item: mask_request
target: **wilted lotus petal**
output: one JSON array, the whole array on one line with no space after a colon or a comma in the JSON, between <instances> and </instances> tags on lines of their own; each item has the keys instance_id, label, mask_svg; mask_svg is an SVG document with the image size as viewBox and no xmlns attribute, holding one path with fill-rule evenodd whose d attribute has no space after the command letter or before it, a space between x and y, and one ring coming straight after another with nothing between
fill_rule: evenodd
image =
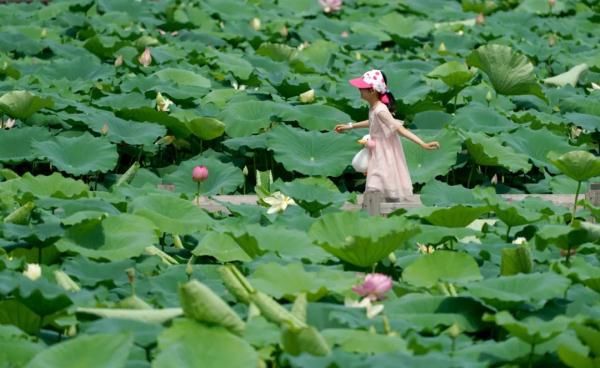
<instances>
[{"instance_id":1,"label":"wilted lotus petal","mask_svg":"<svg viewBox=\"0 0 600 368\"><path fill-rule=\"evenodd\" d=\"M164 112L169 111L169 108L173 103L170 99L166 98L159 92L157 95L156 100L156 108L158 111L162 111Z\"/></svg>"},{"instance_id":2,"label":"wilted lotus petal","mask_svg":"<svg viewBox=\"0 0 600 368\"><path fill-rule=\"evenodd\" d=\"M138 60L140 64L146 67L150 65L152 61L152 58L150 48L145 48L144 52L138 57Z\"/></svg>"},{"instance_id":3,"label":"wilted lotus petal","mask_svg":"<svg viewBox=\"0 0 600 368\"><path fill-rule=\"evenodd\" d=\"M383 274L377 273L372 273L366 275L363 283L352 288L352 290L361 296L366 297L372 300L380 300L384 298L386 293L392 288L392 279L388 276Z\"/></svg>"}]
</instances>

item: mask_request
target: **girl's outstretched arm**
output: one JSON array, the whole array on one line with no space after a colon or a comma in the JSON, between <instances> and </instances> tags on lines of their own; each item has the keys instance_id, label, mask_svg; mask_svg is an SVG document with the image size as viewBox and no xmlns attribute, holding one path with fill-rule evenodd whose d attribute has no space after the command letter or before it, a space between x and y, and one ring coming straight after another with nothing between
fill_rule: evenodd
<instances>
[{"instance_id":1,"label":"girl's outstretched arm","mask_svg":"<svg viewBox=\"0 0 600 368\"><path fill-rule=\"evenodd\" d=\"M344 131L349 130L356 128L368 128L369 126L369 120L365 120L360 122L354 123L339 124L335 126L335 131L339 133Z\"/></svg>"},{"instance_id":2,"label":"girl's outstretched arm","mask_svg":"<svg viewBox=\"0 0 600 368\"><path fill-rule=\"evenodd\" d=\"M419 145L423 148L428 149L438 149L440 146L439 142L435 141L429 142L425 142L420 138L409 130L407 129L403 126L399 126L397 129L398 133L403 136L411 140Z\"/></svg>"}]
</instances>

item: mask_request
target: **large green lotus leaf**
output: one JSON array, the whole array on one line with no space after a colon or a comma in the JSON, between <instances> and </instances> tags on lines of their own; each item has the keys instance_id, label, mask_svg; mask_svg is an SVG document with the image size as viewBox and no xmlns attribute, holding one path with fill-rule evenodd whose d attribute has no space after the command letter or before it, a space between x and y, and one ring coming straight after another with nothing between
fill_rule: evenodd
<instances>
[{"instance_id":1,"label":"large green lotus leaf","mask_svg":"<svg viewBox=\"0 0 600 368\"><path fill-rule=\"evenodd\" d=\"M307 47L296 53L290 63L290 64L298 73L326 73L330 67L331 61L338 49L338 45L332 42L321 39L317 39Z\"/></svg>"},{"instance_id":2,"label":"large green lotus leaf","mask_svg":"<svg viewBox=\"0 0 600 368\"><path fill-rule=\"evenodd\" d=\"M205 230L212 222L211 217L203 210L189 201L181 199L173 195L153 194L148 195L135 198L130 204L129 211L134 214L149 219L162 232L173 234L191 234L198 231Z\"/></svg>"},{"instance_id":3,"label":"large green lotus leaf","mask_svg":"<svg viewBox=\"0 0 600 368\"><path fill-rule=\"evenodd\" d=\"M302 105L287 109L282 113L281 118L285 120L297 120L300 126L308 130L329 131L337 124L352 121L351 117L342 111L330 106L324 105L310 104L312 105Z\"/></svg>"},{"instance_id":4,"label":"large green lotus leaf","mask_svg":"<svg viewBox=\"0 0 600 368\"><path fill-rule=\"evenodd\" d=\"M566 139L553 133L546 129L534 130L525 127L521 127L510 134L501 135L501 139L518 153L527 155L532 162L537 166L541 168L546 168L553 167L547 156L550 151L554 151L561 154L577 149L577 147L570 145Z\"/></svg>"},{"instance_id":5,"label":"large green lotus leaf","mask_svg":"<svg viewBox=\"0 0 600 368\"><path fill-rule=\"evenodd\" d=\"M568 70L568 71L558 75L544 79L543 82L547 84L550 84L555 86L562 87L568 84L572 86L576 86L579 79L581 75L589 69L589 66L584 63L575 66Z\"/></svg>"},{"instance_id":6,"label":"large green lotus leaf","mask_svg":"<svg viewBox=\"0 0 600 368\"><path fill-rule=\"evenodd\" d=\"M150 107L154 107L155 101L146 98L142 93L136 92L126 93L110 94L94 101L94 105L98 106L115 111L129 108Z\"/></svg>"},{"instance_id":7,"label":"large green lotus leaf","mask_svg":"<svg viewBox=\"0 0 600 368\"><path fill-rule=\"evenodd\" d=\"M405 281L413 285L421 287L431 287L435 285L439 282L464 282L483 279L476 261L470 255L461 252L441 251L435 251L434 253L423 255L404 269L402 277Z\"/></svg>"},{"instance_id":8,"label":"large green lotus leaf","mask_svg":"<svg viewBox=\"0 0 600 368\"><path fill-rule=\"evenodd\" d=\"M277 104L271 101L244 101L240 102L233 102L227 105L219 118L225 123L225 131L229 137L242 137L254 134L266 129L271 125L273 116L277 114Z\"/></svg>"},{"instance_id":9,"label":"large green lotus leaf","mask_svg":"<svg viewBox=\"0 0 600 368\"><path fill-rule=\"evenodd\" d=\"M37 141L43 141L50 138L50 134L47 129L39 127L25 127L18 129L11 129L0 134L0 162L16 163L24 161L34 161L39 155L32 147L32 142Z\"/></svg>"},{"instance_id":10,"label":"large green lotus leaf","mask_svg":"<svg viewBox=\"0 0 600 368\"><path fill-rule=\"evenodd\" d=\"M518 126L510 120L493 109L477 103L472 103L459 110L454 118L449 124L464 130L469 131L489 133L496 133L506 131L517 128Z\"/></svg>"},{"instance_id":11,"label":"large green lotus leaf","mask_svg":"<svg viewBox=\"0 0 600 368\"><path fill-rule=\"evenodd\" d=\"M501 306L506 304L502 302L515 303L527 303L540 304L550 299L563 297L565 292L571 283L569 279L552 272L542 273L520 274L508 276L502 276L473 283L466 284L469 294L482 299L491 304Z\"/></svg>"},{"instance_id":12,"label":"large green lotus leaf","mask_svg":"<svg viewBox=\"0 0 600 368\"><path fill-rule=\"evenodd\" d=\"M55 243L57 249L63 252L71 251L90 258L103 258L112 261L122 260L143 254L146 248L158 243L158 239L155 226L150 220L139 216L128 214L123 214L118 216L111 216L99 221L93 220L73 226L66 231L65 236Z\"/></svg>"},{"instance_id":13,"label":"large green lotus leaf","mask_svg":"<svg viewBox=\"0 0 600 368\"><path fill-rule=\"evenodd\" d=\"M67 198L87 196L90 188L82 181L64 177L59 173L56 172L48 176L40 175L34 176L29 173L25 173L22 177L0 183L0 189L4 188L9 191L15 192L30 193L37 197L48 197Z\"/></svg>"},{"instance_id":14,"label":"large green lotus leaf","mask_svg":"<svg viewBox=\"0 0 600 368\"><path fill-rule=\"evenodd\" d=\"M13 91L6 93L0 97L0 110L9 116L20 119L26 119L41 109L48 108L53 106L53 100L49 98L42 98L27 91Z\"/></svg>"},{"instance_id":15,"label":"large green lotus leaf","mask_svg":"<svg viewBox=\"0 0 600 368\"><path fill-rule=\"evenodd\" d=\"M225 131L225 124L216 119L208 117L202 117L197 115L193 112L188 110L180 110L170 115L184 122L191 133L204 140L211 140L222 136Z\"/></svg>"},{"instance_id":16,"label":"large green lotus leaf","mask_svg":"<svg viewBox=\"0 0 600 368\"><path fill-rule=\"evenodd\" d=\"M426 206L451 206L459 204L473 206L478 206L486 203L482 200L475 197L470 189L468 189L459 184L451 186L446 183L436 180L432 180L425 185L421 190L420 197L421 202Z\"/></svg>"},{"instance_id":17,"label":"large green lotus leaf","mask_svg":"<svg viewBox=\"0 0 600 368\"><path fill-rule=\"evenodd\" d=\"M433 225L456 228L465 227L482 215L490 211L489 206L467 206L460 204L452 207L445 208L433 207L423 207L412 209L407 212L406 216L410 217L417 216L426 220Z\"/></svg>"},{"instance_id":18,"label":"large green lotus leaf","mask_svg":"<svg viewBox=\"0 0 600 368\"><path fill-rule=\"evenodd\" d=\"M410 105L423 101L432 89L429 84L425 83L424 78L410 70L404 69L393 70L393 69L386 72L386 76L388 79L388 85L393 87L393 92L396 99ZM356 98L359 98L359 92L355 91L352 91Z\"/></svg>"},{"instance_id":19,"label":"large green lotus leaf","mask_svg":"<svg viewBox=\"0 0 600 368\"><path fill-rule=\"evenodd\" d=\"M551 12L556 13L561 13L567 10L572 7L571 2L555 2L551 8L548 1L540 0L523 0L516 9L516 11L523 12L539 14L547 14Z\"/></svg>"},{"instance_id":20,"label":"large green lotus leaf","mask_svg":"<svg viewBox=\"0 0 600 368\"><path fill-rule=\"evenodd\" d=\"M564 174L577 181L585 181L600 175L600 158L589 152L579 150L568 152L559 156L556 152L550 152L547 157L551 162L554 165Z\"/></svg>"},{"instance_id":21,"label":"large green lotus leaf","mask_svg":"<svg viewBox=\"0 0 600 368\"><path fill-rule=\"evenodd\" d=\"M600 131L600 116L593 115L573 112L565 114L565 118L586 130L593 131Z\"/></svg>"},{"instance_id":22,"label":"large green lotus leaf","mask_svg":"<svg viewBox=\"0 0 600 368\"><path fill-rule=\"evenodd\" d=\"M468 297L451 297L436 295L410 293L397 299L391 300L385 303L385 313L391 321L406 321L419 331L433 331L442 326L451 326L456 323L462 330L471 332L478 331L481 327L481 317L487 310L480 302Z\"/></svg>"},{"instance_id":23,"label":"large green lotus leaf","mask_svg":"<svg viewBox=\"0 0 600 368\"><path fill-rule=\"evenodd\" d=\"M582 283L591 289L600 293L600 268L589 263L582 258L574 258L569 267L557 262L552 267L562 274L567 276L575 282L579 282Z\"/></svg>"},{"instance_id":24,"label":"large green lotus leaf","mask_svg":"<svg viewBox=\"0 0 600 368\"><path fill-rule=\"evenodd\" d=\"M111 65L101 62L101 60L87 51L85 55L72 56L68 58L57 59L43 66L38 72L42 76L49 79L58 80L65 79L72 82L75 87L79 89L84 90L93 86L94 81L101 79L107 80L114 76L115 72L115 68Z\"/></svg>"},{"instance_id":25,"label":"large green lotus leaf","mask_svg":"<svg viewBox=\"0 0 600 368\"><path fill-rule=\"evenodd\" d=\"M534 72L534 67L526 56L516 53L508 46L496 44L489 44L480 47L472 52L467 58L467 65L474 66L486 73L496 92L506 95L522 95L529 94L537 96L545 100L546 98L543 93L540 86L537 82Z\"/></svg>"},{"instance_id":26,"label":"large green lotus leaf","mask_svg":"<svg viewBox=\"0 0 600 368\"><path fill-rule=\"evenodd\" d=\"M437 130L441 129L449 123L453 118L453 116L443 111L429 110L416 113L412 122L412 125L416 125L417 129L421 129L425 130L428 129Z\"/></svg>"},{"instance_id":27,"label":"large green lotus leaf","mask_svg":"<svg viewBox=\"0 0 600 368\"><path fill-rule=\"evenodd\" d=\"M201 75L189 70L173 68L165 68L153 74L158 78L163 81L167 81L172 82L179 86L191 86L205 88L210 88L211 84L210 80Z\"/></svg>"},{"instance_id":28,"label":"large green lotus leaf","mask_svg":"<svg viewBox=\"0 0 600 368\"><path fill-rule=\"evenodd\" d=\"M529 157L523 154L514 151L511 147L503 146L500 140L494 137L489 137L483 133L473 132L467 132L465 142L470 155L477 164L484 166L500 166L505 168L512 172L516 172L520 171L527 172L531 169L531 165L528 161Z\"/></svg>"},{"instance_id":29,"label":"large green lotus leaf","mask_svg":"<svg viewBox=\"0 0 600 368\"><path fill-rule=\"evenodd\" d=\"M96 138L87 133L77 137L70 137L56 136L54 139L41 142L34 142L32 145L40 155L45 157L59 170L78 176L90 173L101 172L106 172L111 170L117 165L118 155L116 146L102 138Z\"/></svg>"},{"instance_id":30,"label":"large green lotus leaf","mask_svg":"<svg viewBox=\"0 0 600 368\"><path fill-rule=\"evenodd\" d=\"M390 12L379 19L379 23L384 26L384 30L392 35L396 39L406 42L410 41L412 42L416 42L415 37L420 37L427 36L427 34L433 30L434 26L432 22L412 16L406 16L396 12Z\"/></svg>"},{"instance_id":31,"label":"large green lotus leaf","mask_svg":"<svg viewBox=\"0 0 600 368\"><path fill-rule=\"evenodd\" d=\"M129 145L150 145L154 143L156 139L165 135L166 131L165 127L158 124L147 122L138 122L125 120L117 117L108 111L97 109L93 110L89 109L93 111L88 111L84 114L71 114L67 119L80 122L86 125L93 131L100 134L105 134L109 141L116 143L125 143Z\"/></svg>"},{"instance_id":32,"label":"large green lotus leaf","mask_svg":"<svg viewBox=\"0 0 600 368\"><path fill-rule=\"evenodd\" d=\"M232 227L222 230L230 235L245 252L252 257L255 257L266 252L273 252L283 259L296 260L309 260L313 263L320 263L332 257L321 248L317 246L307 237L305 232L293 228L288 226L272 225L267 227L256 224L250 224L245 226L241 226L237 228ZM295 215L295 222L299 218Z\"/></svg>"},{"instance_id":33,"label":"large green lotus leaf","mask_svg":"<svg viewBox=\"0 0 600 368\"><path fill-rule=\"evenodd\" d=\"M441 148L433 151L423 149L417 145L403 138L403 147L411 177L412 183L426 183L441 175L445 175L456 163L457 159L457 154L462 150L460 139L454 131L445 129L440 131L420 130L414 132L425 141L436 140L440 142Z\"/></svg>"},{"instance_id":34,"label":"large green lotus leaf","mask_svg":"<svg viewBox=\"0 0 600 368\"><path fill-rule=\"evenodd\" d=\"M138 108L120 110L118 114L122 119L144 122L153 122L162 125L168 129L170 133L180 138L187 138L191 133L187 123L178 119L177 119L166 112L158 111L156 109L149 107L140 107Z\"/></svg>"},{"instance_id":35,"label":"large green lotus leaf","mask_svg":"<svg viewBox=\"0 0 600 368\"><path fill-rule=\"evenodd\" d=\"M242 80L247 80L251 75L254 69L253 65L248 62L242 55L237 55L233 53L223 53L215 50L211 50L210 53L215 55L218 62L218 67L223 70L231 72L234 76Z\"/></svg>"},{"instance_id":36,"label":"large green lotus leaf","mask_svg":"<svg viewBox=\"0 0 600 368\"><path fill-rule=\"evenodd\" d=\"M528 209L527 207L516 204L512 204L501 202L493 207L493 209L499 219L507 225L511 227L524 225L539 221L543 216L542 214L536 211Z\"/></svg>"},{"instance_id":37,"label":"large green lotus leaf","mask_svg":"<svg viewBox=\"0 0 600 368\"><path fill-rule=\"evenodd\" d=\"M415 243L415 251L417 248L416 243L419 243L432 245L436 245L450 241L453 242L457 242L461 239L468 237L480 237L482 234L477 230L468 227L460 228L451 228L439 226L427 225L421 225L422 232L410 239L411 241Z\"/></svg>"},{"instance_id":38,"label":"large green lotus leaf","mask_svg":"<svg viewBox=\"0 0 600 368\"><path fill-rule=\"evenodd\" d=\"M209 175L207 179L201 183L201 195L229 194L234 191L243 184L244 180L243 171L231 164L226 164L212 157L208 157L196 156L198 157L180 163L179 167L171 173L163 177L163 184L175 184L175 191L181 193L185 193L190 197L195 196L197 191L197 183L192 180L192 172L194 167L198 165L205 165L208 169Z\"/></svg>"},{"instance_id":39,"label":"large green lotus leaf","mask_svg":"<svg viewBox=\"0 0 600 368\"><path fill-rule=\"evenodd\" d=\"M206 233L200 242L193 251L192 253L197 256L211 256L223 263L235 261L240 261L247 262L252 261L250 257L237 243L230 235L219 232L211 231Z\"/></svg>"},{"instance_id":40,"label":"large green lotus leaf","mask_svg":"<svg viewBox=\"0 0 600 368\"><path fill-rule=\"evenodd\" d=\"M128 356L133 344L133 337L129 334L97 334L95 335L82 335L70 340L58 343L37 355L27 364L26 368L44 368L61 367L65 368L98 367L112 367L116 368L125 367L127 362Z\"/></svg>"},{"instance_id":41,"label":"large green lotus leaf","mask_svg":"<svg viewBox=\"0 0 600 368\"><path fill-rule=\"evenodd\" d=\"M521 320L515 320L513 316L507 311L502 311L494 315L487 317L486 320L492 321L505 329L514 336L532 345L536 345L547 341L555 337L564 331L573 321L573 319L560 315L551 320L544 320L538 317L533 316L527 317Z\"/></svg>"},{"instance_id":42,"label":"large green lotus leaf","mask_svg":"<svg viewBox=\"0 0 600 368\"><path fill-rule=\"evenodd\" d=\"M342 174L360 148L351 137L337 134L333 132L321 133L313 131L309 132L284 125L280 125L268 134L268 147L274 151L274 158L290 171L296 171L306 175L319 176L338 176Z\"/></svg>"},{"instance_id":43,"label":"large green lotus leaf","mask_svg":"<svg viewBox=\"0 0 600 368\"><path fill-rule=\"evenodd\" d=\"M320 331L330 346L337 346L344 351L355 353L372 354L401 351L408 351L406 342L400 336L391 336L378 334L374 334L365 330L341 329L328 329Z\"/></svg>"},{"instance_id":44,"label":"large green lotus leaf","mask_svg":"<svg viewBox=\"0 0 600 368\"><path fill-rule=\"evenodd\" d=\"M313 271L307 271L301 263L292 263L283 265L275 263L264 263L259 265L256 269L249 277L251 284L260 290L278 299L284 297L294 300L297 295L301 293L306 293L309 300L314 301L333 292L341 294L349 290L359 281L354 273L347 272L326 267Z\"/></svg>"},{"instance_id":45,"label":"large green lotus leaf","mask_svg":"<svg viewBox=\"0 0 600 368\"><path fill-rule=\"evenodd\" d=\"M200 362L203 368L246 367L258 367L258 355L249 343L221 327L210 327L188 319L180 319L173 322L172 326L161 333L158 339L158 346L159 352L153 363L153 368L169 368L173 367L188 368L197 368Z\"/></svg>"},{"instance_id":46,"label":"large green lotus leaf","mask_svg":"<svg viewBox=\"0 0 600 368\"><path fill-rule=\"evenodd\" d=\"M404 218L398 217L383 218L379 217L368 217L356 212L339 212L324 215L311 226L309 234L313 241L330 253L343 260L354 265L364 267L370 266L386 257L395 250L401 247L406 240L420 232L419 227Z\"/></svg>"},{"instance_id":47,"label":"large green lotus leaf","mask_svg":"<svg viewBox=\"0 0 600 368\"><path fill-rule=\"evenodd\" d=\"M64 289L44 278L35 280L31 280L21 275L12 275L13 278L17 278L18 282L18 291L13 292L19 301L29 309L39 316L48 316L58 312L73 304L73 302Z\"/></svg>"},{"instance_id":48,"label":"large green lotus leaf","mask_svg":"<svg viewBox=\"0 0 600 368\"><path fill-rule=\"evenodd\" d=\"M323 209L332 205L337 206L343 205L349 198L348 194L340 193L336 186L327 178L314 177L296 179L292 181L284 183L278 180L273 185L274 188L291 197L302 207L311 213L317 214Z\"/></svg>"},{"instance_id":49,"label":"large green lotus leaf","mask_svg":"<svg viewBox=\"0 0 600 368\"><path fill-rule=\"evenodd\" d=\"M33 357L45 349L46 347L44 343L37 341L34 342L33 338L28 335L13 325L3 324L5 325L0 326L0 343L3 348L0 352L0 359L6 367L17 366L22 367L26 365Z\"/></svg>"},{"instance_id":50,"label":"large green lotus leaf","mask_svg":"<svg viewBox=\"0 0 600 368\"><path fill-rule=\"evenodd\" d=\"M465 85L473 76L471 72L465 64L461 62L455 61L449 61L437 67L426 76L440 79L449 86L453 88Z\"/></svg>"},{"instance_id":51,"label":"large green lotus leaf","mask_svg":"<svg viewBox=\"0 0 600 368\"><path fill-rule=\"evenodd\" d=\"M90 335L106 333L111 333L115 334L128 332L133 334L134 340L135 343L145 348L154 345L158 335L164 328L159 323L154 324L137 320L120 318L102 318L89 323L81 324L81 331L87 335ZM164 311L166 309L160 309Z\"/></svg>"},{"instance_id":52,"label":"large green lotus leaf","mask_svg":"<svg viewBox=\"0 0 600 368\"><path fill-rule=\"evenodd\" d=\"M559 346L557 353L563 363L570 367L575 368L594 368L597 366L598 358L595 359L591 357L588 357L588 353L583 353L566 344L564 344Z\"/></svg>"}]
</instances>

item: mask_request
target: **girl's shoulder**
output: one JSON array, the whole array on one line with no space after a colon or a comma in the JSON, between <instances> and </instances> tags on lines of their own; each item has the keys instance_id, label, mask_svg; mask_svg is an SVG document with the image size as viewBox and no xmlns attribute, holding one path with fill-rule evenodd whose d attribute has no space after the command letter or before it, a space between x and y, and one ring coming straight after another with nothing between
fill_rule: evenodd
<instances>
[{"instance_id":1,"label":"girl's shoulder","mask_svg":"<svg viewBox=\"0 0 600 368\"><path fill-rule=\"evenodd\" d=\"M389 112L389 110L387 106L383 103L380 102L373 106L371 110L374 114L376 114L382 111L386 111Z\"/></svg>"}]
</instances>

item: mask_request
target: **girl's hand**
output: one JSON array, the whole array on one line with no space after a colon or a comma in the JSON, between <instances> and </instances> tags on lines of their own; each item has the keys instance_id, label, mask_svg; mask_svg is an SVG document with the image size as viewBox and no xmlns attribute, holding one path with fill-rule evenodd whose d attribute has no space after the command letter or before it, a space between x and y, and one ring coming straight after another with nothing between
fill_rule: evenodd
<instances>
[{"instance_id":1,"label":"girl's hand","mask_svg":"<svg viewBox=\"0 0 600 368\"><path fill-rule=\"evenodd\" d=\"M347 125L349 124L339 124L335 126L335 131L338 133L344 132L344 131L352 129Z\"/></svg>"},{"instance_id":2,"label":"girl's hand","mask_svg":"<svg viewBox=\"0 0 600 368\"><path fill-rule=\"evenodd\" d=\"M421 144L421 147L428 150L433 150L441 148L439 142L435 141L431 141L433 142L428 142Z\"/></svg>"}]
</instances>

